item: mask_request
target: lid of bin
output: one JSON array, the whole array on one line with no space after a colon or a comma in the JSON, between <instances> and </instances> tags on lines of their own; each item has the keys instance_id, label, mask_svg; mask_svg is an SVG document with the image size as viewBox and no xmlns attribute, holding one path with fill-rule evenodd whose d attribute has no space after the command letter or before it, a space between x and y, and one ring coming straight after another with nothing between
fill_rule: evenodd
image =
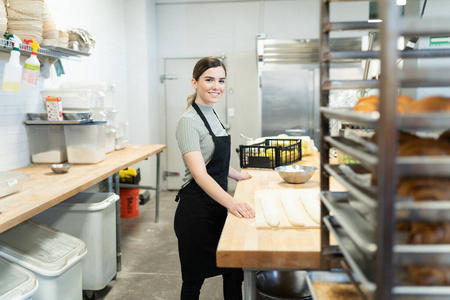
<instances>
[{"instance_id":1,"label":"lid of bin","mask_svg":"<svg viewBox=\"0 0 450 300\"><path fill-rule=\"evenodd\" d=\"M83 241L74 237L43 224L33 221L27 220L12 228L0 234L0 256L20 265L32 271L45 276L58 276L77 262L86 254L86 247Z\"/></svg>"},{"instance_id":2,"label":"lid of bin","mask_svg":"<svg viewBox=\"0 0 450 300\"><path fill-rule=\"evenodd\" d=\"M29 175L22 172L16 171L2 171L4 172L0 172L0 189L7 188L12 188L22 182L30 179Z\"/></svg>"},{"instance_id":3,"label":"lid of bin","mask_svg":"<svg viewBox=\"0 0 450 300\"><path fill-rule=\"evenodd\" d=\"M95 125L104 124L108 122L106 121L89 121L91 122L86 122L75 124L64 124L65 126L68 125L66 126L77 125Z\"/></svg>"},{"instance_id":4,"label":"lid of bin","mask_svg":"<svg viewBox=\"0 0 450 300\"><path fill-rule=\"evenodd\" d=\"M38 283L33 273L17 265L6 260L0 258L0 300L19 299L27 299L34 293L38 286Z\"/></svg>"},{"instance_id":5,"label":"lid of bin","mask_svg":"<svg viewBox=\"0 0 450 300\"><path fill-rule=\"evenodd\" d=\"M84 193L82 192L75 195L52 207L51 209L60 210L87 211L97 211L105 209L116 202L119 198L119 196L113 193Z\"/></svg>"},{"instance_id":6,"label":"lid of bin","mask_svg":"<svg viewBox=\"0 0 450 300\"><path fill-rule=\"evenodd\" d=\"M114 92L116 88L116 84L109 82L104 81L102 82L84 82L80 81L82 82L66 82L61 84L62 89L63 88L88 88L94 90L100 91L107 90Z\"/></svg>"}]
</instances>

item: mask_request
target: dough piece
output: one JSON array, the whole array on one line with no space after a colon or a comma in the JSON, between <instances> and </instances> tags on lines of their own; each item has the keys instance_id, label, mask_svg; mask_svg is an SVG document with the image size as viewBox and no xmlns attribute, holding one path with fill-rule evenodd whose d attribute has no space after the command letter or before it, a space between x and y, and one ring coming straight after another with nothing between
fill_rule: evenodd
<instances>
[{"instance_id":1,"label":"dough piece","mask_svg":"<svg viewBox=\"0 0 450 300\"><path fill-rule=\"evenodd\" d=\"M286 216L290 224L294 226L305 226L305 221L299 210L300 209L297 203L297 200L301 200L294 197L283 197L281 200Z\"/></svg>"},{"instance_id":2,"label":"dough piece","mask_svg":"<svg viewBox=\"0 0 450 300\"><path fill-rule=\"evenodd\" d=\"M311 218L315 223L320 224L320 217L321 215L320 206L317 199L314 197L302 197L301 201L306 211Z\"/></svg>"},{"instance_id":3,"label":"dough piece","mask_svg":"<svg viewBox=\"0 0 450 300\"><path fill-rule=\"evenodd\" d=\"M271 196L263 195L261 195L260 200L262 208L266 221L269 226L277 228L278 227L280 223L276 198L272 198Z\"/></svg>"}]
</instances>

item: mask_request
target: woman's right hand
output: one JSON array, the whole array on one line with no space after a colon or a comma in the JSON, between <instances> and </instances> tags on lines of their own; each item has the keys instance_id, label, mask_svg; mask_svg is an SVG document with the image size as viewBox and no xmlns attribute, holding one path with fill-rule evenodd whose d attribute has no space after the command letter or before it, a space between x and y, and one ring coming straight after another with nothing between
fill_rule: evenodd
<instances>
[{"instance_id":1,"label":"woman's right hand","mask_svg":"<svg viewBox=\"0 0 450 300\"><path fill-rule=\"evenodd\" d=\"M248 203L244 202L239 202L235 201L228 210L234 215L239 218L254 218L255 216L254 210L253 209Z\"/></svg>"}]
</instances>

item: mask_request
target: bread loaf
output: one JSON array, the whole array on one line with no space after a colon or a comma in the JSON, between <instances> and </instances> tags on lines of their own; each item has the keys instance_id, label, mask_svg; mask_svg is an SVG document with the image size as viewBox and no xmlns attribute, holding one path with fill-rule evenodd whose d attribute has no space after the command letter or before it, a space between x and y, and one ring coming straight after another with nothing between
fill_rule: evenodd
<instances>
[{"instance_id":1,"label":"bread loaf","mask_svg":"<svg viewBox=\"0 0 450 300\"><path fill-rule=\"evenodd\" d=\"M425 201L430 200L443 201L450 200L450 179L423 178L415 178L411 179L401 179L399 182L398 195L404 197L411 197L415 201Z\"/></svg>"},{"instance_id":2,"label":"bread loaf","mask_svg":"<svg viewBox=\"0 0 450 300\"><path fill-rule=\"evenodd\" d=\"M450 98L448 98L440 96L429 96L431 97L426 97L414 102L409 105L409 111L407 112L414 113L432 112L445 111L450 111Z\"/></svg>"},{"instance_id":3,"label":"bread loaf","mask_svg":"<svg viewBox=\"0 0 450 300\"><path fill-rule=\"evenodd\" d=\"M407 269L410 276L411 281L416 285L423 286L443 286L450 285L450 267L445 267L423 266L411 266Z\"/></svg>"},{"instance_id":4,"label":"bread loaf","mask_svg":"<svg viewBox=\"0 0 450 300\"><path fill-rule=\"evenodd\" d=\"M411 231L407 241L408 244L450 244L450 223L446 222L433 223L423 222L411 222Z\"/></svg>"},{"instance_id":5,"label":"bread loaf","mask_svg":"<svg viewBox=\"0 0 450 300\"><path fill-rule=\"evenodd\" d=\"M354 111L365 112L369 112L378 111L379 109L379 97L375 95L373 96L365 97L360 99L357 103L354 108ZM414 98L410 97L406 95L398 95L397 99L396 108L397 112L400 113L404 113L408 111L409 110L409 106L410 104L415 102Z\"/></svg>"},{"instance_id":6,"label":"bread loaf","mask_svg":"<svg viewBox=\"0 0 450 300\"><path fill-rule=\"evenodd\" d=\"M406 142L402 144L400 144L398 154L400 156L441 156L450 155L450 145L437 140L429 139L414 139Z\"/></svg>"},{"instance_id":7,"label":"bread loaf","mask_svg":"<svg viewBox=\"0 0 450 300\"><path fill-rule=\"evenodd\" d=\"M450 145L450 130L448 130L442 133L441 134L438 139L438 141L445 143Z\"/></svg>"}]
</instances>

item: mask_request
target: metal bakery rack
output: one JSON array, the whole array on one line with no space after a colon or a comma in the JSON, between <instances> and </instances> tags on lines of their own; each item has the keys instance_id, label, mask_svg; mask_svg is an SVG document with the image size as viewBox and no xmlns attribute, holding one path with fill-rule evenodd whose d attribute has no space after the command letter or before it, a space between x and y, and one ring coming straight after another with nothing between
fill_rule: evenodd
<instances>
[{"instance_id":1,"label":"metal bakery rack","mask_svg":"<svg viewBox=\"0 0 450 300\"><path fill-rule=\"evenodd\" d=\"M450 128L450 113L425 113L410 115L396 115L396 100L399 88L424 87L450 87L450 72L437 69L404 69L398 66L398 60L438 58L450 57L450 49L424 49L405 51L398 50L398 38L402 36L406 39L412 37L450 35L450 19L423 19L403 17L395 0L378 0L381 23L353 22L330 22L330 11L336 3L346 0L321 0L321 46L320 50L321 110L321 192L322 207L321 242L321 271L309 273L309 283L316 281L353 282L366 299L386 300L391 299L420 299L435 300L450 299L450 286L414 286L405 274L405 267L415 264L430 264L450 267L450 245L407 245L405 236L396 230L396 222L401 220L450 221L450 200L435 202L428 201L420 202L406 201L397 196L398 177L425 177L429 176L450 178L450 157L400 157L396 156L398 130L444 130ZM330 91L338 89L364 89L379 88L379 112L367 113L354 112L350 109L329 108ZM379 80L330 80L330 64L349 59L379 59L381 72ZM366 31L380 33L381 51L329 51L330 33L342 31ZM371 151L363 145L344 137L330 136L330 120L338 120L374 127L378 138L377 149ZM331 165L329 155L332 147L360 161L360 165ZM375 185L356 181L353 175L363 168L367 174L374 173L378 179ZM345 273L330 270L330 262L337 252L342 256ZM346 192L330 191L330 176L334 178L346 188ZM334 236L339 246L330 246L330 233Z\"/></svg>"}]
</instances>

